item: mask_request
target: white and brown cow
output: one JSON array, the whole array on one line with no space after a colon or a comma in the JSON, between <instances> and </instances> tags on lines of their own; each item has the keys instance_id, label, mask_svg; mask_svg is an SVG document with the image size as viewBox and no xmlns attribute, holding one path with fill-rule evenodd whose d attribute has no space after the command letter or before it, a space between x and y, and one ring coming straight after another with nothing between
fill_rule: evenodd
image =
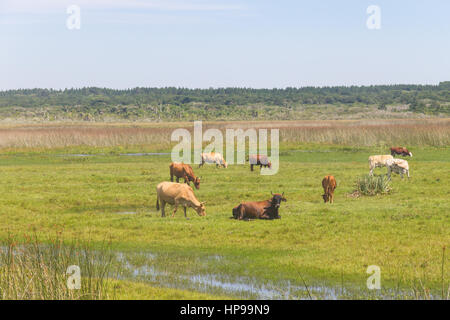
<instances>
[{"instance_id":1,"label":"white and brown cow","mask_svg":"<svg viewBox=\"0 0 450 320\"><path fill-rule=\"evenodd\" d=\"M225 168L229 167L228 166L227 163L224 159L221 153L209 152L211 153L202 153L201 156L201 163L199 164L199 168L205 164L203 163L215 163L216 165L216 167L222 166Z\"/></svg>"},{"instance_id":2,"label":"white and brown cow","mask_svg":"<svg viewBox=\"0 0 450 320\"><path fill-rule=\"evenodd\" d=\"M409 171L409 165L407 161L402 159L391 159L386 161L386 165L388 170L388 179L391 179L391 172L394 172L400 175L403 180L403 175L406 174L408 178L410 178Z\"/></svg>"}]
</instances>

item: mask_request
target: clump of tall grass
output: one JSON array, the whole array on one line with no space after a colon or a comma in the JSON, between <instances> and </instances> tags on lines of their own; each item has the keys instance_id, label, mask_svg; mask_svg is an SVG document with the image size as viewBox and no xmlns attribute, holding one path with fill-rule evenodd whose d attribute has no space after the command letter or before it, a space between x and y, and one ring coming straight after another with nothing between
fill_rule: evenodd
<instances>
[{"instance_id":1,"label":"clump of tall grass","mask_svg":"<svg viewBox=\"0 0 450 320\"><path fill-rule=\"evenodd\" d=\"M392 189L389 180L386 175L373 176L369 175L365 175L358 178L356 182L356 189L357 193L361 195L372 196L379 194L385 194L389 193Z\"/></svg>"},{"instance_id":2,"label":"clump of tall grass","mask_svg":"<svg viewBox=\"0 0 450 320\"><path fill-rule=\"evenodd\" d=\"M41 243L34 237L18 244L11 236L0 242L0 300L55 300L104 299L108 298L109 275L114 256L108 244L94 250L90 242L80 242L76 241L65 245L61 237L54 238L45 243ZM72 274L68 266L76 266L80 267L81 286L70 286Z\"/></svg>"}]
</instances>

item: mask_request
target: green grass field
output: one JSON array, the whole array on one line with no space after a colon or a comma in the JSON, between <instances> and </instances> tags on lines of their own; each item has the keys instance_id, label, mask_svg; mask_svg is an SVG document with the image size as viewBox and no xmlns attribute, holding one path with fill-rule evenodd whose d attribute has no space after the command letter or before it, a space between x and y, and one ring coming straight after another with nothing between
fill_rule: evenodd
<instances>
[{"instance_id":1,"label":"green grass field","mask_svg":"<svg viewBox=\"0 0 450 320\"><path fill-rule=\"evenodd\" d=\"M160 288L159 294L162 299L171 295L163 290L189 290L176 297L193 298L209 295L247 298L258 297L258 290L247 292L227 288L214 282L218 279L223 283L248 282L257 287L281 288L287 284L299 287L298 292L290 291L287 298L308 297L328 298L319 288L341 289L341 297L377 297L375 293L366 289L366 270L369 265L378 265L381 269L383 295L427 297L430 293L435 297L449 294L449 252L443 258L443 247L450 245L449 148L413 148L414 157L409 160L412 178L408 181L395 175L392 182L393 191L389 195L355 198L350 196L357 177L368 173L367 157L372 154L387 153L384 148L354 147L327 145L300 144L285 146L280 153L280 171L274 176L261 176L258 171L250 172L248 165L231 165L227 170L208 166L193 169L202 179L201 189L194 191L200 201L207 201L207 217L200 217L190 208L187 221L179 209L175 218L161 218L155 207L155 188L158 183L169 179L170 155L138 156L125 156L120 153L150 151L152 147L102 148L83 147L49 150L24 150L4 151L0 157L0 236L4 238L10 233L21 239L32 232L43 239L60 230L66 238L89 239L99 243L110 239L114 249L126 255L129 262L137 269L143 266L152 266L151 273L123 275L123 279ZM288 201L281 206L281 220L244 222L231 219L231 209L243 200L268 200L271 192L284 192ZM334 204L323 204L321 180L325 174L334 174L338 183ZM193 277L214 275L214 280L190 281ZM74 153L92 153L89 157L70 156ZM118 297L137 297L133 290ZM385 169L376 169L377 174L386 173Z\"/></svg>"}]
</instances>

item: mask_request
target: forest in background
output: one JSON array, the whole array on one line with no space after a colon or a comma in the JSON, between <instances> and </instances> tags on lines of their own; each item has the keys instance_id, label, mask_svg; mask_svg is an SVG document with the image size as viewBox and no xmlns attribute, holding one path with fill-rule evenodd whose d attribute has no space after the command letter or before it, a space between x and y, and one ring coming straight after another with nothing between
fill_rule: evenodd
<instances>
[{"instance_id":1,"label":"forest in background","mask_svg":"<svg viewBox=\"0 0 450 320\"><path fill-rule=\"evenodd\" d=\"M0 120L31 120L54 121L62 120L87 121L141 120L150 121L172 121L201 119L208 120L276 120L386 118L446 117L450 114L450 80L436 85L386 85L364 86L313 87L275 89L227 88L194 89L170 87L164 88L137 88L122 90L92 87L60 90L48 89L27 89L0 91Z\"/></svg>"}]
</instances>

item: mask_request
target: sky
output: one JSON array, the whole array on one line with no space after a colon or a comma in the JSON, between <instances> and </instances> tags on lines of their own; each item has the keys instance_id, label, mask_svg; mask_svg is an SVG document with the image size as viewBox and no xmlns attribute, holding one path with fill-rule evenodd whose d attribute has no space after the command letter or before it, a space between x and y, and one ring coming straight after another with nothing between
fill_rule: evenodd
<instances>
[{"instance_id":1,"label":"sky","mask_svg":"<svg viewBox=\"0 0 450 320\"><path fill-rule=\"evenodd\" d=\"M0 0L0 90L23 88L53 88L58 89L94 86L120 89L138 87L166 87L170 86L192 88L227 87L276 88L314 86L398 84L434 84L450 80L450 1L446 0L318 0L314 1L288 0L81 0ZM70 5L76 5L80 10L80 29L67 28L67 20L73 24L73 12L66 12ZM371 4L379 7L379 29L368 29L367 20L374 21L373 12L366 12Z\"/></svg>"}]
</instances>

